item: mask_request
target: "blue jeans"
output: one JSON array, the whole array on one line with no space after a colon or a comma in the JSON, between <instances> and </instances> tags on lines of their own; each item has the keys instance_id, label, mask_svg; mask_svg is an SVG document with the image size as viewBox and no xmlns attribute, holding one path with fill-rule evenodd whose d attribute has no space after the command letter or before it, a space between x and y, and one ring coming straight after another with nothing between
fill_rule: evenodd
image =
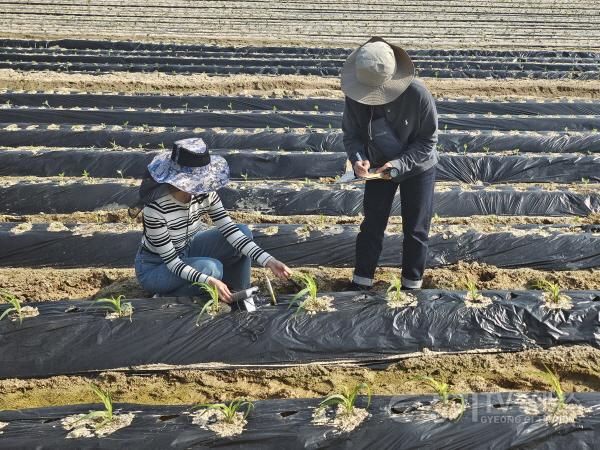
<instances>
[{"instance_id":1,"label":"blue jeans","mask_svg":"<svg viewBox=\"0 0 600 450\"><path fill-rule=\"evenodd\" d=\"M240 253L229 243L218 229L214 228L210 230L196 234L180 254L182 261L203 273L223 281L233 291L250 288L251 266L250 258ZM198 296L203 293L198 286L192 286L191 282L179 277L169 270L159 255L150 252L140 247L135 259L135 268L137 279L145 291L162 295L177 296ZM246 225L237 225L246 236L252 239L252 233Z\"/></svg>"}]
</instances>

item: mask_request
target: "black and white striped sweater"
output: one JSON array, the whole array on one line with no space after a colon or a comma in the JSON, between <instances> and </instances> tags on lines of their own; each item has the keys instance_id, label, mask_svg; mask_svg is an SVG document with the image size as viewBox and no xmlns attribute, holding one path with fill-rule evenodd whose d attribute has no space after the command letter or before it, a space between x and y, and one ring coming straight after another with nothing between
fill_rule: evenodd
<instances>
[{"instance_id":1,"label":"black and white striped sweater","mask_svg":"<svg viewBox=\"0 0 600 450\"><path fill-rule=\"evenodd\" d=\"M207 282L208 276L186 264L180 259L179 255L191 238L199 231L203 224L199 218L207 212L214 224L220 231L231 245L243 254L251 258L262 266L266 265L272 257L241 232L225 210L217 193L212 192L203 196L193 197L189 204L180 202L168 194L153 201L145 206L143 214L144 233L142 239L142 244L145 249L153 253L160 255L169 270L178 276L191 282Z\"/></svg>"}]
</instances>

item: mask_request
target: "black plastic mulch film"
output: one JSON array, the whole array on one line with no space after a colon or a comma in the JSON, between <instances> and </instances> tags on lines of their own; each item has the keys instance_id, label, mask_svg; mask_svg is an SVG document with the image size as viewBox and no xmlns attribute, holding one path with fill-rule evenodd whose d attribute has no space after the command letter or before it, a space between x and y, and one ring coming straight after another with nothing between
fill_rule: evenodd
<instances>
[{"instance_id":1,"label":"black plastic mulch film","mask_svg":"<svg viewBox=\"0 0 600 450\"><path fill-rule=\"evenodd\" d=\"M65 94L40 92L28 93L7 91L0 94L0 104L16 107L24 106L31 107L55 107L71 108L75 107L122 108L191 109L230 110L237 111L250 110L343 112L345 102L341 99L311 98L304 99L288 98L267 98L252 96L221 96L187 95L183 96L150 94L136 95L110 94L72 93ZM536 101L532 100L516 101L490 101L476 100L470 101L460 100L436 99L436 107L439 114L490 114L504 115L508 114L525 115L589 115L600 114L600 101L587 100L567 101Z\"/></svg>"},{"instance_id":2,"label":"black plastic mulch film","mask_svg":"<svg viewBox=\"0 0 600 450\"><path fill-rule=\"evenodd\" d=\"M438 181L458 181L466 183L546 182L579 183L583 178L592 182L600 181L600 156L576 154L498 155L469 155L441 153L436 170ZM86 170L92 177L104 178L125 177L142 178L146 167L158 151L123 151L103 149L80 149L54 150L50 148L37 150L13 150L0 152L0 176L29 176L46 177L61 174L68 177L79 177ZM346 154L342 152L298 152L213 150L213 154L221 155L228 161L231 178L266 179L296 179L342 176L346 169Z\"/></svg>"},{"instance_id":3,"label":"black plastic mulch film","mask_svg":"<svg viewBox=\"0 0 600 450\"><path fill-rule=\"evenodd\" d=\"M81 131L73 130L71 126L52 125L54 129L48 129L44 124L17 124L18 130L9 129L16 124L0 123L0 141L4 147L32 146L53 147L99 147L110 148L114 146L129 148L170 148L175 140L191 137L202 137L212 149L247 149L330 152L344 152L342 132L304 132L306 133L264 131L264 127L257 131L250 130L246 133L237 133L232 129L219 132L212 130L196 131L192 129L182 129L158 131L146 131L99 129L88 126ZM594 132L581 133L559 132L520 133L482 130L475 133L468 131L456 131L446 132L442 129L438 136L438 150L459 153L515 151L526 153L600 153L600 133Z\"/></svg>"},{"instance_id":4,"label":"black plastic mulch film","mask_svg":"<svg viewBox=\"0 0 600 450\"><path fill-rule=\"evenodd\" d=\"M483 232L467 228L458 232L449 229L431 234L427 267L439 267L463 261L476 261L500 267L512 268L525 267L546 270L569 270L590 269L600 266L600 236L591 225L569 228L558 226L536 226L525 225ZM88 267L132 267L135 254L141 242L141 230L127 228L121 232L118 224L108 224L105 231L99 231L92 226L91 230L85 225L70 225L58 231L47 224L32 224L31 230L23 230L19 224L5 223L0 225L0 267L46 267L65 268ZM292 266L310 266L353 267L355 258L355 244L358 226L333 225L320 227L300 225L266 225L252 225L256 243L277 258ZM402 233L388 233L385 238L383 251L379 263L383 267L400 267L402 259Z\"/></svg>"},{"instance_id":5,"label":"black plastic mulch film","mask_svg":"<svg viewBox=\"0 0 600 450\"><path fill-rule=\"evenodd\" d=\"M330 427L318 426L312 423L312 415L321 399L289 399L257 401L242 434L223 438L192 423L189 406L162 406L115 404L115 413L134 413L132 424L102 439L94 438L66 439L67 431L61 427L60 420L67 416L101 409L101 405L93 404L0 412L0 421L8 423L0 440L0 447L8 449L80 449L83 445L101 449L186 449L190 448L263 449L267 448L310 449L324 448L339 449L360 448L397 449L400 442L403 448L418 449L443 448L449 450L488 448L542 448L547 450L590 449L597 447L597 437L600 432L600 393L577 393L569 395L569 402L583 406L588 411L574 423L554 426L545 423L543 414L529 415L516 401L538 404L549 395L530 393L507 393L471 394L465 396L466 409L461 418L455 421L448 421L421 413L417 409L431 406L436 400L432 395L412 396L374 396L368 411L370 415L354 430L346 433L338 432ZM363 395L357 399L356 407L363 408L368 404Z\"/></svg>"},{"instance_id":6,"label":"black plastic mulch film","mask_svg":"<svg viewBox=\"0 0 600 450\"><path fill-rule=\"evenodd\" d=\"M319 129L340 128L342 124L342 113L298 112L281 112L197 111L181 113L171 113L140 110L134 111L123 110L59 109L37 108L12 108L0 110L0 123L76 124L93 124L142 126L224 128L298 128ZM600 118L592 115L580 116L492 116L485 114L453 114L439 116L438 125L440 130L481 130L514 131L591 131L600 129Z\"/></svg>"},{"instance_id":7,"label":"black plastic mulch film","mask_svg":"<svg viewBox=\"0 0 600 450\"><path fill-rule=\"evenodd\" d=\"M46 40L16 39L0 39L0 46L7 47L44 48L89 49L121 50L130 51L153 50L163 51L167 50L194 51L226 51L240 54L252 52L259 52L266 53L279 52L288 54L311 55L335 55L346 57L352 49L342 48L272 46L230 46L207 44L150 43L131 41L119 41L68 39ZM595 60L600 60L600 53L589 51L576 51L566 50L562 51L548 50L495 50L473 49L429 49L425 50L408 50L412 56L434 56L438 55L455 56L491 56L514 57L540 57L555 58L559 57L574 58L583 58Z\"/></svg>"},{"instance_id":8,"label":"black plastic mulch film","mask_svg":"<svg viewBox=\"0 0 600 450\"><path fill-rule=\"evenodd\" d=\"M511 351L565 345L583 344L600 347L598 316L600 312L600 291L566 292L573 298L572 309L556 310L546 307L540 291L487 291L483 293L494 301L484 309L466 306L461 292L425 290L416 294L419 299L416 306L392 309L382 297L353 293L334 293L333 311L307 315L288 307L283 298L278 306L261 306L254 312L236 312L213 318L207 315L195 324L201 305L191 303L191 298L134 299L132 318L106 319L104 311L93 310L92 303L67 301L36 303L40 315L19 322L0 321L0 341L3 351L0 357L0 378L21 378L90 372L112 369L153 370L157 367L134 367L155 364L171 366L223 367L258 366L292 366L315 362L385 362L420 352Z\"/></svg>"},{"instance_id":9,"label":"black plastic mulch film","mask_svg":"<svg viewBox=\"0 0 600 450\"><path fill-rule=\"evenodd\" d=\"M452 186L435 193L434 202L434 213L442 217L466 217L474 215L550 216L585 216L600 211L600 194L597 190L584 193L558 189L549 191L536 188L517 190L509 186L492 187L476 186L466 189L459 186ZM289 182L256 183L232 182L218 192L226 209L238 211L253 211L281 215L345 215L354 216L362 213L363 191L362 185L346 185L342 188L334 185L322 185L297 182L298 186L290 186ZM108 181L100 183L70 180L66 182L43 181L38 183L23 182L0 187L0 213L11 214L67 213L124 207L133 203L138 196L138 187L115 181ZM400 216L400 196L396 195L391 214Z\"/></svg>"}]
</instances>

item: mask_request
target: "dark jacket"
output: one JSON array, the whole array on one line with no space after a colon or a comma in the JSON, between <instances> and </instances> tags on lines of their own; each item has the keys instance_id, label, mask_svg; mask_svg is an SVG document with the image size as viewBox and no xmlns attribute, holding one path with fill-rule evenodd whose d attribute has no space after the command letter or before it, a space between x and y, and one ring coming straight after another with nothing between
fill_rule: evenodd
<instances>
[{"instance_id":1,"label":"dark jacket","mask_svg":"<svg viewBox=\"0 0 600 450\"><path fill-rule=\"evenodd\" d=\"M378 116L384 116L400 142L397 151L391 152L397 157L389 161L400 171L399 180L424 172L438 163L438 156L436 148L438 124L434 98L425 86L418 80L413 80L405 92L392 102L384 105L375 107L359 103L346 97L342 128L344 133L343 141L349 159L353 166L357 159L357 153L361 155L361 159L370 159L369 155L373 152L370 136L371 121Z\"/></svg>"}]
</instances>

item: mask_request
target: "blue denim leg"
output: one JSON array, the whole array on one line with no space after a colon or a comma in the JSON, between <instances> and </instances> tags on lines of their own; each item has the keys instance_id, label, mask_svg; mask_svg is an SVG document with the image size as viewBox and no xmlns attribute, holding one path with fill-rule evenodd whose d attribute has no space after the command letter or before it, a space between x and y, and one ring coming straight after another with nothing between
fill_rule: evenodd
<instances>
[{"instance_id":1,"label":"blue denim leg","mask_svg":"<svg viewBox=\"0 0 600 450\"><path fill-rule=\"evenodd\" d=\"M240 290L250 288L251 268L251 259L236 250L226 239L218 229L215 228L204 232L196 234L189 244L189 253L190 257L195 257L200 256L213 258L221 262L223 266L223 274L222 279L228 286L232 290ZM239 228L248 238L253 239L252 231L245 225L238 225Z\"/></svg>"},{"instance_id":2,"label":"blue denim leg","mask_svg":"<svg viewBox=\"0 0 600 450\"><path fill-rule=\"evenodd\" d=\"M161 295L182 296L186 296L199 295L201 292L197 286L192 286L190 282L179 277L169 270L160 257L145 251L139 251L136 257L135 268L137 277L140 284L145 290L151 293L157 293ZM223 275L223 267L220 261L212 258L182 256L182 261L199 271L218 279L221 279Z\"/></svg>"}]
</instances>

